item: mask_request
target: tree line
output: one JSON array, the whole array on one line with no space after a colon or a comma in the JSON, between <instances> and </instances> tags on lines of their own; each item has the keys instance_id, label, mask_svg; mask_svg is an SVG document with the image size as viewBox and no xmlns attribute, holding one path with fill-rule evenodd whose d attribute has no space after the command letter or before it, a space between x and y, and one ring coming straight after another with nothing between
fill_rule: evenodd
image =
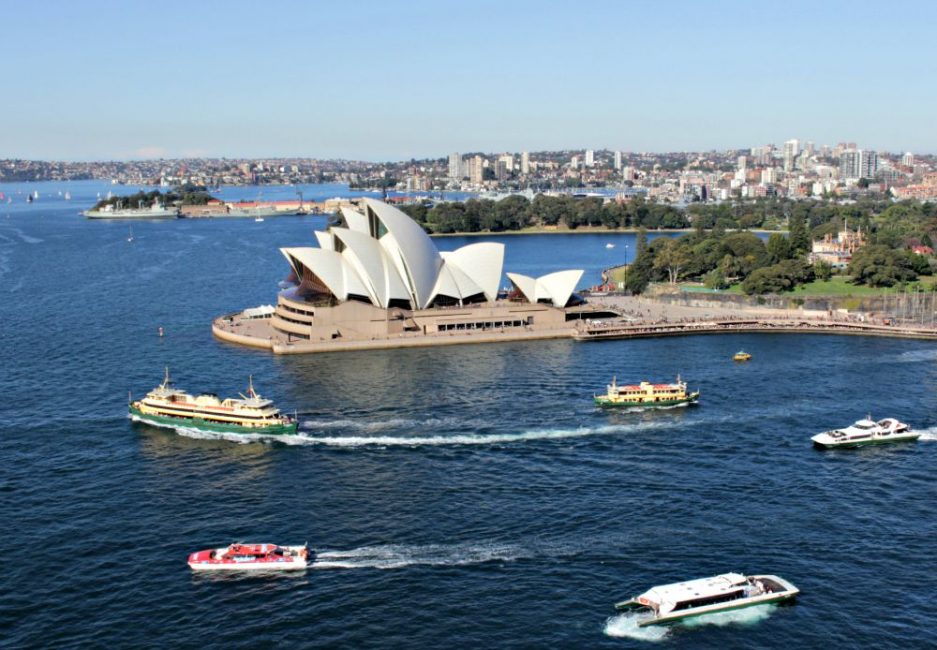
<instances>
[{"instance_id":1,"label":"tree line","mask_svg":"<svg viewBox=\"0 0 937 650\"><path fill-rule=\"evenodd\" d=\"M853 283L877 287L888 287L918 279L933 272L931 255L913 253L913 246L931 246L931 240L937 230L937 204L903 202L892 204L877 213L869 206L847 205L845 212L835 209L844 206L797 206L788 217L789 234L771 233L766 242L751 232L728 232L718 223L709 231L704 220L694 220L694 231L678 238L659 238L648 245L645 233L639 233L636 261L629 268L625 277L625 289L633 293L642 293L650 282L702 281L709 289L724 289L738 282L746 294L780 293L817 279L828 280L835 270L822 260L810 263L809 254L813 240L846 227L865 232L866 244L854 253L846 271ZM829 220L818 223L819 213Z\"/></svg>"}]
</instances>

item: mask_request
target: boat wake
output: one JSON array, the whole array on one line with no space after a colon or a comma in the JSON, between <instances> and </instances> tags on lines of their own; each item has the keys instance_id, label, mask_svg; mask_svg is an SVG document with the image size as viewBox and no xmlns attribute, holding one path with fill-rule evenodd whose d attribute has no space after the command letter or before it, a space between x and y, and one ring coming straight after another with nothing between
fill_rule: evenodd
<instances>
[{"instance_id":1,"label":"boat wake","mask_svg":"<svg viewBox=\"0 0 937 650\"><path fill-rule=\"evenodd\" d=\"M668 635L669 629L665 626L639 627L638 623L647 617L636 613L630 612L611 617L606 621L604 632L607 636L629 638L637 640L653 642L664 640Z\"/></svg>"},{"instance_id":2,"label":"boat wake","mask_svg":"<svg viewBox=\"0 0 937 650\"><path fill-rule=\"evenodd\" d=\"M384 570L401 568L415 565L436 566L456 566L499 561L503 562L532 557L535 553L516 545L491 543L486 544L432 545L379 545L343 551L322 551L316 553L311 569L350 569L371 568Z\"/></svg>"},{"instance_id":3,"label":"boat wake","mask_svg":"<svg viewBox=\"0 0 937 650\"><path fill-rule=\"evenodd\" d=\"M407 447L434 446L491 445L587 437L587 436L610 435L634 432L639 430L657 428L665 424L648 422L628 425L607 425L596 427L584 427L565 429L538 429L515 433L491 434L464 434L417 436L378 435L374 436L310 436L302 434L293 436L280 436L275 438L287 444L323 445L341 447L355 447L376 446L380 447L403 446Z\"/></svg>"},{"instance_id":4,"label":"boat wake","mask_svg":"<svg viewBox=\"0 0 937 650\"><path fill-rule=\"evenodd\" d=\"M684 627L691 628L707 625L723 626L736 624L741 625L753 625L766 619L777 609L777 605L771 604L764 604L741 609L714 613L687 619L681 623Z\"/></svg>"},{"instance_id":5,"label":"boat wake","mask_svg":"<svg viewBox=\"0 0 937 650\"><path fill-rule=\"evenodd\" d=\"M932 362L937 360L937 350L929 349L922 349L903 352L897 357L900 362L914 363L912 362Z\"/></svg>"},{"instance_id":6,"label":"boat wake","mask_svg":"<svg viewBox=\"0 0 937 650\"><path fill-rule=\"evenodd\" d=\"M301 417L300 429L326 431L335 429L368 432L413 428L455 428L464 425L464 421L454 418L429 418L425 419L391 418L384 420L372 421L348 419L324 420L318 420Z\"/></svg>"},{"instance_id":7,"label":"boat wake","mask_svg":"<svg viewBox=\"0 0 937 650\"><path fill-rule=\"evenodd\" d=\"M659 626L639 627L639 622L646 619L647 614L626 613L607 619L604 631L606 635L614 637L625 637L645 641L662 641L668 636L670 629L678 626L691 629L709 625L723 626L730 625L753 625L765 620L778 608L776 604L766 604L735 610L708 614L691 618L666 626Z\"/></svg>"},{"instance_id":8,"label":"boat wake","mask_svg":"<svg viewBox=\"0 0 937 650\"><path fill-rule=\"evenodd\" d=\"M666 423L653 421L630 424L613 424L594 427L583 427L563 429L536 429L515 433L473 434L444 434L423 436L415 435L336 435L316 436L305 433L290 435L242 434L203 431L195 428L157 424L131 415L132 420L142 422L149 425L175 429L178 434L189 438L207 440L224 440L243 444L254 443L277 443L293 446L324 446L349 448L366 447L399 447L493 445L555 440L630 433L663 427Z\"/></svg>"},{"instance_id":9,"label":"boat wake","mask_svg":"<svg viewBox=\"0 0 937 650\"><path fill-rule=\"evenodd\" d=\"M920 436L919 440L924 441L937 441L937 427L928 427L930 428L920 430Z\"/></svg>"}]
</instances>

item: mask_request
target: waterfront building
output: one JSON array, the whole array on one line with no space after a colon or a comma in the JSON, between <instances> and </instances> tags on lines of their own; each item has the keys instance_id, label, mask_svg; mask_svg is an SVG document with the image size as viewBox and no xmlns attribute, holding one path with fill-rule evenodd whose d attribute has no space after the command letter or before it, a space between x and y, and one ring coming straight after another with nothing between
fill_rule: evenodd
<instances>
[{"instance_id":1,"label":"waterfront building","mask_svg":"<svg viewBox=\"0 0 937 650\"><path fill-rule=\"evenodd\" d=\"M498 162L504 163L505 172L513 172L514 168L514 158L513 154L503 154L498 158Z\"/></svg>"},{"instance_id":2,"label":"waterfront building","mask_svg":"<svg viewBox=\"0 0 937 650\"><path fill-rule=\"evenodd\" d=\"M459 181L463 178L463 165L461 156L458 152L454 152L449 155L448 170L448 176L450 180Z\"/></svg>"},{"instance_id":3,"label":"waterfront building","mask_svg":"<svg viewBox=\"0 0 937 650\"><path fill-rule=\"evenodd\" d=\"M469 172L470 182L476 185L481 185L484 178L484 161L480 155L475 155L469 162Z\"/></svg>"},{"instance_id":4,"label":"waterfront building","mask_svg":"<svg viewBox=\"0 0 937 650\"><path fill-rule=\"evenodd\" d=\"M304 343L312 344L385 341L384 345L431 345L450 341L437 336L477 329L506 340L569 335L572 321L591 308L573 294L583 270L562 271L535 278L513 273L507 275L514 289L505 296L498 296L503 273L504 243L479 242L441 253L422 227L401 211L380 201L364 198L354 207L342 206L340 223L314 233L319 246L281 248L292 272L278 298L276 307L245 311L216 319L213 330L217 336L234 342L268 348L276 352L302 352Z\"/></svg>"},{"instance_id":5,"label":"waterfront building","mask_svg":"<svg viewBox=\"0 0 937 650\"><path fill-rule=\"evenodd\" d=\"M495 176L498 181L503 181L507 179L508 175L508 165L506 159L505 161L503 156L497 160L495 168Z\"/></svg>"}]
</instances>

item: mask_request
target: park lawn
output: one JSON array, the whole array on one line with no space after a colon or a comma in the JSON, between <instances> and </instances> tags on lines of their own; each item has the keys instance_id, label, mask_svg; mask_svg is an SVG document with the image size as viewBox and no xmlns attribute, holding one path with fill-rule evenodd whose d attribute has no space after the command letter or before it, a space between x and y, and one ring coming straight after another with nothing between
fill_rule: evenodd
<instances>
[{"instance_id":1,"label":"park lawn","mask_svg":"<svg viewBox=\"0 0 937 650\"><path fill-rule=\"evenodd\" d=\"M816 280L784 293L785 296L853 296L857 297L899 293L903 293L905 289L896 287L884 288L878 288L852 284L848 276L834 276L828 281ZM909 288L912 292L916 290L927 290L933 285L936 278L932 276L921 276L916 283L912 284ZM736 283L724 292L733 294L742 294L741 283Z\"/></svg>"}]
</instances>

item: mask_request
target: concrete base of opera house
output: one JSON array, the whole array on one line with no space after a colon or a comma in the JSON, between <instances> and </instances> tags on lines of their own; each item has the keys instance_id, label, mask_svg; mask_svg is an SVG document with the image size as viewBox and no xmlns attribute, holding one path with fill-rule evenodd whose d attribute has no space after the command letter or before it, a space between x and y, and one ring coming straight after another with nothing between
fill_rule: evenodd
<instances>
[{"instance_id":1,"label":"concrete base of opera house","mask_svg":"<svg viewBox=\"0 0 937 650\"><path fill-rule=\"evenodd\" d=\"M361 302L346 302L335 305L312 304L281 295L274 311L259 314L254 310L217 317L212 324L213 334L220 339L233 343L270 350L277 354L295 354L375 349L571 338L577 335L577 320L610 315L606 309L584 305L565 310L548 305L502 301L465 306L441 307L423 310L383 309Z\"/></svg>"}]
</instances>

